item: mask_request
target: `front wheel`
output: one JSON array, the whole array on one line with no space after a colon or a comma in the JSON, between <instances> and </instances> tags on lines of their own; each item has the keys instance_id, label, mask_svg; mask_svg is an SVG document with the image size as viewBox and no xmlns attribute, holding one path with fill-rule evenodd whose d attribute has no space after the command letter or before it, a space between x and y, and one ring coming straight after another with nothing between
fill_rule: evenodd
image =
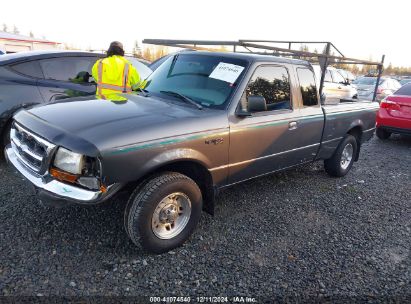
<instances>
[{"instance_id":1,"label":"front wheel","mask_svg":"<svg viewBox=\"0 0 411 304\"><path fill-rule=\"evenodd\" d=\"M324 160L324 166L325 170L329 175L337 177L341 177L347 174L351 168L353 164L358 147L358 145L355 137L351 135L346 135L342 141L337 148L334 154L330 159Z\"/></svg>"},{"instance_id":2,"label":"front wheel","mask_svg":"<svg viewBox=\"0 0 411 304\"><path fill-rule=\"evenodd\" d=\"M147 182L141 187L138 187L130 197L125 213L125 227L130 238L137 245L150 252L157 253L163 253L179 246L187 240L195 228L201 216L202 204L202 195L198 186L193 180L186 176L179 173L167 172L153 178Z\"/></svg>"}]
</instances>

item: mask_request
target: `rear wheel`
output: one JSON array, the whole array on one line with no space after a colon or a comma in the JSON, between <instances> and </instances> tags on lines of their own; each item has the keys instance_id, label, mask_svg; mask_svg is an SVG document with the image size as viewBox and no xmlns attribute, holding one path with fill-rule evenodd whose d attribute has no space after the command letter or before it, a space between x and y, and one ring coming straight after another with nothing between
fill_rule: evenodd
<instances>
[{"instance_id":1,"label":"rear wheel","mask_svg":"<svg viewBox=\"0 0 411 304\"><path fill-rule=\"evenodd\" d=\"M391 135L391 133L381 128L377 128L376 133L377 137L382 140L388 139Z\"/></svg>"},{"instance_id":2,"label":"rear wheel","mask_svg":"<svg viewBox=\"0 0 411 304\"><path fill-rule=\"evenodd\" d=\"M202 195L198 186L193 180L186 176L179 173L168 172L152 178L141 187L136 189L130 198L128 205L125 211L125 227L130 238L135 244L150 252L156 253L160 253L168 251L183 244L189 237L195 228L201 216L202 204Z\"/></svg>"},{"instance_id":3,"label":"rear wheel","mask_svg":"<svg viewBox=\"0 0 411 304\"><path fill-rule=\"evenodd\" d=\"M351 168L353 164L358 147L357 141L355 137L351 135L346 135L331 158L324 161L324 167L326 171L329 175L337 177L341 177L347 174Z\"/></svg>"}]
</instances>

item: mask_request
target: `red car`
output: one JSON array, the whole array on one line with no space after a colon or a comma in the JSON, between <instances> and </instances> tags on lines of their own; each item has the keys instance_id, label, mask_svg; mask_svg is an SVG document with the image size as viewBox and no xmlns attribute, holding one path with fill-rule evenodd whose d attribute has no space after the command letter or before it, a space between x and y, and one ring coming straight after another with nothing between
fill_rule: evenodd
<instances>
[{"instance_id":1,"label":"red car","mask_svg":"<svg viewBox=\"0 0 411 304\"><path fill-rule=\"evenodd\" d=\"M392 133L407 134L411 135L411 82L403 86L397 91L394 94L387 97L381 101L380 108L377 114L376 127L377 127L376 132L377 137L381 139L387 139Z\"/></svg>"}]
</instances>

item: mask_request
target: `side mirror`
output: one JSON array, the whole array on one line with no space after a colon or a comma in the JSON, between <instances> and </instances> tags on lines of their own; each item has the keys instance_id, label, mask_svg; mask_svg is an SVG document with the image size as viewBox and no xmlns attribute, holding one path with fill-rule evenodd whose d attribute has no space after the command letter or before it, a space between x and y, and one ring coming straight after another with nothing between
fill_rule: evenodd
<instances>
[{"instance_id":1,"label":"side mirror","mask_svg":"<svg viewBox=\"0 0 411 304\"><path fill-rule=\"evenodd\" d=\"M79 83L89 83L89 78L90 80L91 76L87 71L82 71L78 73L74 79L72 79L72 82Z\"/></svg>"},{"instance_id":2,"label":"side mirror","mask_svg":"<svg viewBox=\"0 0 411 304\"><path fill-rule=\"evenodd\" d=\"M257 112L266 111L267 109L267 104L265 99L263 96L251 95L247 97L247 111L251 113L253 112Z\"/></svg>"}]
</instances>

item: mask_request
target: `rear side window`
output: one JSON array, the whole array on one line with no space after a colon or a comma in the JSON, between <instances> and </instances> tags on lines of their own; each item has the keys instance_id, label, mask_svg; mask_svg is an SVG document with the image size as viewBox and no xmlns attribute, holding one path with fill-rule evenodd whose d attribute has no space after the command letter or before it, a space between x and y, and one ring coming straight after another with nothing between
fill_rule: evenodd
<instances>
[{"instance_id":1,"label":"rear side window","mask_svg":"<svg viewBox=\"0 0 411 304\"><path fill-rule=\"evenodd\" d=\"M407 84L403 86L399 89L399 90L395 92L395 96L396 95L411 96L411 84Z\"/></svg>"},{"instance_id":2,"label":"rear side window","mask_svg":"<svg viewBox=\"0 0 411 304\"><path fill-rule=\"evenodd\" d=\"M91 71L92 67L98 58L92 57L63 57L61 58L56 58L50 59L40 60L40 65L43 71L45 79L51 79L55 80L76 82L80 83L84 82L84 75L87 71L91 76Z\"/></svg>"},{"instance_id":3,"label":"rear side window","mask_svg":"<svg viewBox=\"0 0 411 304\"><path fill-rule=\"evenodd\" d=\"M267 103L267 111L276 110L291 109L291 98L289 76L286 68L278 66L263 66L257 68L248 85L246 92L247 96L253 95L262 96L264 97Z\"/></svg>"},{"instance_id":4,"label":"rear side window","mask_svg":"<svg viewBox=\"0 0 411 304\"><path fill-rule=\"evenodd\" d=\"M317 92L314 73L310 70L306 68L298 68L297 70L298 80L299 78L300 88L301 92L303 101L303 106L314 106L318 104Z\"/></svg>"},{"instance_id":5,"label":"rear side window","mask_svg":"<svg viewBox=\"0 0 411 304\"><path fill-rule=\"evenodd\" d=\"M43 78L43 74L39 65L38 61L29 61L31 62L27 62L16 64L11 66L11 70L12 69L17 72L24 75L36 78Z\"/></svg>"}]
</instances>

